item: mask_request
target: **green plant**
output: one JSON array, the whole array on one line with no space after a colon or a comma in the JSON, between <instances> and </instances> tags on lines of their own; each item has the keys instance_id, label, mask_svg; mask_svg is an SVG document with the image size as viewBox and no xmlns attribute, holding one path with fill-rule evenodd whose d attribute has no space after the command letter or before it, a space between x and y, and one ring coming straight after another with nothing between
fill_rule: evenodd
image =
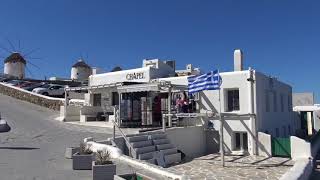
<instances>
[{"instance_id":1,"label":"green plant","mask_svg":"<svg viewBox=\"0 0 320 180\"><path fill-rule=\"evenodd\" d=\"M113 162L111 160L111 155L109 151L105 150L98 150L96 154L96 162L95 160L96 165L101 165L112 164Z\"/></svg>"},{"instance_id":2,"label":"green plant","mask_svg":"<svg viewBox=\"0 0 320 180\"><path fill-rule=\"evenodd\" d=\"M79 154L82 155L88 154L92 154L93 152L90 148L90 146L87 146L86 143L82 142L81 141L79 148Z\"/></svg>"}]
</instances>

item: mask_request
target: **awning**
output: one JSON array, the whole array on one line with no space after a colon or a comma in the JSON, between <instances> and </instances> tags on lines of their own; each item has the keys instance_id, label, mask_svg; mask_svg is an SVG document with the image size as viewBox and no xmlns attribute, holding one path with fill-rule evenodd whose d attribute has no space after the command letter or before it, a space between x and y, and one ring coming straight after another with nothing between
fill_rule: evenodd
<instances>
[{"instance_id":1,"label":"awning","mask_svg":"<svg viewBox=\"0 0 320 180\"><path fill-rule=\"evenodd\" d=\"M106 88L115 87L122 86L122 83L111 83L113 84L109 84L94 86L90 86L74 87L70 87L64 89L67 91L73 91L84 90L88 90L99 89Z\"/></svg>"},{"instance_id":2,"label":"awning","mask_svg":"<svg viewBox=\"0 0 320 180\"><path fill-rule=\"evenodd\" d=\"M162 86L158 83L147 83L145 84L140 84L121 86L117 87L118 92L121 93L141 92L151 92L149 91L158 92L168 92L168 87L164 87ZM185 91L187 90L187 86L177 85L171 85L171 92L178 92Z\"/></svg>"},{"instance_id":3,"label":"awning","mask_svg":"<svg viewBox=\"0 0 320 180\"><path fill-rule=\"evenodd\" d=\"M120 93L124 93L139 92L147 92L154 91L159 92L161 90L159 84L157 83L150 83L148 84L139 84L133 85L121 86L117 87L118 92Z\"/></svg>"}]
</instances>

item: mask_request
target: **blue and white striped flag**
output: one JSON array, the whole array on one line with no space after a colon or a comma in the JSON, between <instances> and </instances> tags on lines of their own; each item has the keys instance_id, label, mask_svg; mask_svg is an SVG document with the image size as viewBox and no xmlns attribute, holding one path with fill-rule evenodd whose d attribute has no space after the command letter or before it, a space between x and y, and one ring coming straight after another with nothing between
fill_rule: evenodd
<instances>
[{"instance_id":1,"label":"blue and white striped flag","mask_svg":"<svg viewBox=\"0 0 320 180\"><path fill-rule=\"evenodd\" d=\"M205 90L216 90L220 89L220 87L222 80L217 69L208 73L196 76L192 76L188 77L188 91L190 94Z\"/></svg>"}]
</instances>

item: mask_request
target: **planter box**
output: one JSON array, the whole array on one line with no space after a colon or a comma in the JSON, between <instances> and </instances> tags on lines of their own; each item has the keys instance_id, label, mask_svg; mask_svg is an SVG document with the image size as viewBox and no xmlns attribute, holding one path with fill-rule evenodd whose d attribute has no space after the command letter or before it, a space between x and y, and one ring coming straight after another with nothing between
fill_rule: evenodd
<instances>
[{"instance_id":1,"label":"planter box","mask_svg":"<svg viewBox=\"0 0 320 180\"><path fill-rule=\"evenodd\" d=\"M116 174L116 165L114 164L99 165L95 165L95 162L92 162L92 174L93 180L112 180Z\"/></svg>"},{"instance_id":2,"label":"planter box","mask_svg":"<svg viewBox=\"0 0 320 180\"><path fill-rule=\"evenodd\" d=\"M80 155L78 152L76 153L72 156L72 162L73 160L72 165L74 170L91 170L92 168L92 162L94 159L94 153L86 155Z\"/></svg>"},{"instance_id":3,"label":"planter box","mask_svg":"<svg viewBox=\"0 0 320 180\"><path fill-rule=\"evenodd\" d=\"M65 158L70 159L72 159L72 157L75 153L79 152L79 147L67 147L65 153Z\"/></svg>"}]
</instances>

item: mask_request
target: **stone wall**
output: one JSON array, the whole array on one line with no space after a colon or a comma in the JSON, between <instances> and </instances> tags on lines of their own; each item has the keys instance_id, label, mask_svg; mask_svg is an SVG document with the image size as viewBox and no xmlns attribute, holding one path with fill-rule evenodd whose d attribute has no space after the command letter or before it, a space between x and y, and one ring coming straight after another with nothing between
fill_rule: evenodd
<instances>
[{"instance_id":1,"label":"stone wall","mask_svg":"<svg viewBox=\"0 0 320 180\"><path fill-rule=\"evenodd\" d=\"M60 110L60 106L63 105L63 99L59 98L54 98L48 97L30 92L19 88L14 87L1 83L0 84L0 93L5 95L13 97L17 99L21 100L35 104L51 109L56 110Z\"/></svg>"}]
</instances>

